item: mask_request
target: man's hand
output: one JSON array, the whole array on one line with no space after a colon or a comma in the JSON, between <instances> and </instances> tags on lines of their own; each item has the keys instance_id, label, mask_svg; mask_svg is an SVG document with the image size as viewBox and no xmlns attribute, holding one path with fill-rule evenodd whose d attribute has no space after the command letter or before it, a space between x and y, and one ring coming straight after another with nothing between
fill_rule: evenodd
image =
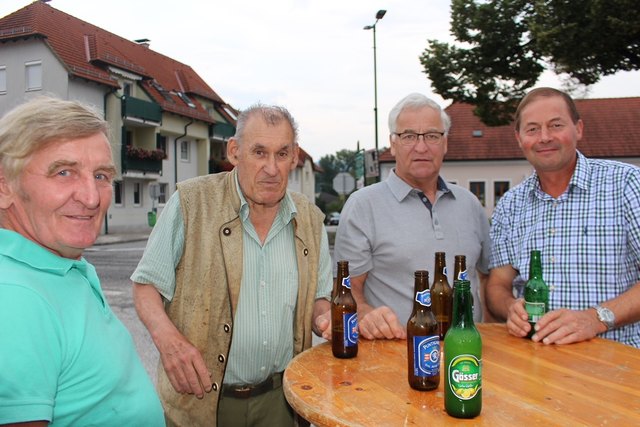
<instances>
[{"instance_id":1,"label":"man's hand","mask_svg":"<svg viewBox=\"0 0 640 427\"><path fill-rule=\"evenodd\" d=\"M135 306L138 315L148 330L159 352L163 366L172 385L178 393L194 394L199 399L203 398L205 392L210 392L212 388L211 375L206 366L201 354L175 326L166 314L161 296L154 286L134 282L133 291Z\"/></svg>"},{"instance_id":2,"label":"man's hand","mask_svg":"<svg viewBox=\"0 0 640 427\"><path fill-rule=\"evenodd\" d=\"M548 312L539 320L535 326L536 333L531 337L534 342L541 342L545 344L568 344L588 340L607 330L606 326L598 320L595 309L590 308L586 310L578 310L560 309Z\"/></svg>"},{"instance_id":3,"label":"man's hand","mask_svg":"<svg viewBox=\"0 0 640 427\"><path fill-rule=\"evenodd\" d=\"M314 322L314 333L319 336L326 340L331 341L332 337L331 322L331 311L329 310L316 318Z\"/></svg>"},{"instance_id":4,"label":"man's hand","mask_svg":"<svg viewBox=\"0 0 640 427\"><path fill-rule=\"evenodd\" d=\"M324 299L317 299L314 303L312 330L318 336L330 341L332 336L331 327L331 303Z\"/></svg>"},{"instance_id":5,"label":"man's hand","mask_svg":"<svg viewBox=\"0 0 640 427\"><path fill-rule=\"evenodd\" d=\"M203 398L205 392L210 392L212 388L211 375L206 366L201 354L183 335L176 331L172 336L166 336L157 341L157 345L159 350L162 363L169 380L176 391L182 394L193 394L199 399Z\"/></svg>"},{"instance_id":6,"label":"man's hand","mask_svg":"<svg viewBox=\"0 0 640 427\"><path fill-rule=\"evenodd\" d=\"M528 315L524 307L524 300L521 298L514 300L508 308L508 312L506 324L508 332L517 337L525 337L529 332L531 328L530 324L528 322Z\"/></svg>"},{"instance_id":7,"label":"man's hand","mask_svg":"<svg viewBox=\"0 0 640 427\"><path fill-rule=\"evenodd\" d=\"M406 339L406 327L400 323L395 313L389 307L385 306L374 308L368 305L362 306L358 305L358 324L360 335L366 339Z\"/></svg>"}]
</instances>

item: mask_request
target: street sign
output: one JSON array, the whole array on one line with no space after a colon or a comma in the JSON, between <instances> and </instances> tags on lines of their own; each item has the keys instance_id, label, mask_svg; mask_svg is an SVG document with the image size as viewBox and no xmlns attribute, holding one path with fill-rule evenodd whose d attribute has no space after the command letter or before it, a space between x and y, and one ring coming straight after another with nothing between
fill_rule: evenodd
<instances>
[{"instance_id":1,"label":"street sign","mask_svg":"<svg viewBox=\"0 0 640 427\"><path fill-rule=\"evenodd\" d=\"M374 148L369 150L365 151L365 171L366 169L365 176L368 178L372 177L376 177L379 175L378 154Z\"/></svg>"},{"instance_id":2,"label":"street sign","mask_svg":"<svg viewBox=\"0 0 640 427\"><path fill-rule=\"evenodd\" d=\"M152 183L150 184L149 185L149 197L153 200L157 199L159 197L160 193L160 185L157 183Z\"/></svg>"},{"instance_id":3,"label":"street sign","mask_svg":"<svg viewBox=\"0 0 640 427\"><path fill-rule=\"evenodd\" d=\"M364 157L363 150L358 150L358 151L355 156L355 168L354 172L356 180L358 180L362 177L364 176Z\"/></svg>"},{"instance_id":4,"label":"street sign","mask_svg":"<svg viewBox=\"0 0 640 427\"><path fill-rule=\"evenodd\" d=\"M354 190L355 186L355 179L350 174L345 172L342 172L337 174L333 181L333 188L337 193L341 195L345 195L350 193Z\"/></svg>"}]
</instances>

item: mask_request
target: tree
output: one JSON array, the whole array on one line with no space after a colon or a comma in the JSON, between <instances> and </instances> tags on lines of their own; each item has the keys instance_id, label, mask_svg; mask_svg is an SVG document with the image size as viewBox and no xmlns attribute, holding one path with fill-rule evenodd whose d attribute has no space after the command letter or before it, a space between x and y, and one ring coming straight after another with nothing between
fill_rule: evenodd
<instances>
[{"instance_id":1,"label":"tree","mask_svg":"<svg viewBox=\"0 0 640 427\"><path fill-rule=\"evenodd\" d=\"M455 46L430 39L420 60L436 92L445 98L475 105L474 113L489 125L502 125L510 122L518 100L534 85L547 66L558 74L566 74L573 81L583 85L594 84L602 76L625 70L640 70L640 10L637 6L637 0L543 0L535 1L513 0L480 1L466 0L451 0L451 33L459 43Z\"/></svg>"},{"instance_id":2,"label":"tree","mask_svg":"<svg viewBox=\"0 0 640 427\"><path fill-rule=\"evenodd\" d=\"M343 172L349 172L353 175L356 156L356 151L343 149L339 151L334 155L332 154L321 157L318 164L323 171L316 175L316 187L320 193L328 193L336 197L335 200L329 202L323 197L316 198L316 205L321 208L324 212L341 211L343 205L345 201L344 197L337 198L338 195L333 188L333 180L338 173Z\"/></svg>"},{"instance_id":3,"label":"tree","mask_svg":"<svg viewBox=\"0 0 640 427\"><path fill-rule=\"evenodd\" d=\"M320 191L338 195L333 189L333 180L338 173L346 171L352 171L355 160L356 151L344 149L339 151L334 155L332 154L321 157L318 163L322 170L323 171L316 176Z\"/></svg>"}]
</instances>

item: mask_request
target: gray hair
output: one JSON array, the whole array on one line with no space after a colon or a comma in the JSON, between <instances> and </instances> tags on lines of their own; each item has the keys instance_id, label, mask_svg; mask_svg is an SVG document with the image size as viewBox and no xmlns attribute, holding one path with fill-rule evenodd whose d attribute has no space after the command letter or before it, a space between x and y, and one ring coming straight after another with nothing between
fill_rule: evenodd
<instances>
[{"instance_id":1,"label":"gray hair","mask_svg":"<svg viewBox=\"0 0 640 427\"><path fill-rule=\"evenodd\" d=\"M99 112L88 106L76 101L68 101L45 96L40 96L18 106L6 114L0 120L0 165L7 180L12 181L21 174L25 165L34 153L46 147L49 143L87 137L101 132L109 139L109 129L108 124Z\"/></svg>"},{"instance_id":2,"label":"gray hair","mask_svg":"<svg viewBox=\"0 0 640 427\"><path fill-rule=\"evenodd\" d=\"M294 136L293 141L294 145L298 143L298 126L295 120L290 113L285 107L274 105L265 105L257 102L241 112L237 118L236 132L234 136L240 145L242 142L245 128L248 121L253 115L260 115L264 122L271 126L279 125L282 121L286 121L291 128Z\"/></svg>"},{"instance_id":3,"label":"gray hair","mask_svg":"<svg viewBox=\"0 0 640 427\"><path fill-rule=\"evenodd\" d=\"M390 133L393 134L397 131L397 120L402 111L406 110L418 110L424 108L429 108L439 113L444 127L445 135L448 135L451 126L451 122L450 118L447 114L436 102L422 94L416 93L411 93L399 101L390 111L388 120Z\"/></svg>"}]
</instances>

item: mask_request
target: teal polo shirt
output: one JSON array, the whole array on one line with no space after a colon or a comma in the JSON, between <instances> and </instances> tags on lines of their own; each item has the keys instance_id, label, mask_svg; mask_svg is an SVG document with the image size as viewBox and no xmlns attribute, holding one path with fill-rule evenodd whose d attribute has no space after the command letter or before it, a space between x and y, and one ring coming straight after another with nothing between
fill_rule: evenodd
<instances>
[{"instance_id":1,"label":"teal polo shirt","mask_svg":"<svg viewBox=\"0 0 640 427\"><path fill-rule=\"evenodd\" d=\"M48 420L51 426L165 426L164 415L158 396L137 354L130 334L111 310L102 291L94 267L84 259L76 260L59 257L41 246L12 231L0 229L0 424L40 420Z\"/></svg>"}]
</instances>

